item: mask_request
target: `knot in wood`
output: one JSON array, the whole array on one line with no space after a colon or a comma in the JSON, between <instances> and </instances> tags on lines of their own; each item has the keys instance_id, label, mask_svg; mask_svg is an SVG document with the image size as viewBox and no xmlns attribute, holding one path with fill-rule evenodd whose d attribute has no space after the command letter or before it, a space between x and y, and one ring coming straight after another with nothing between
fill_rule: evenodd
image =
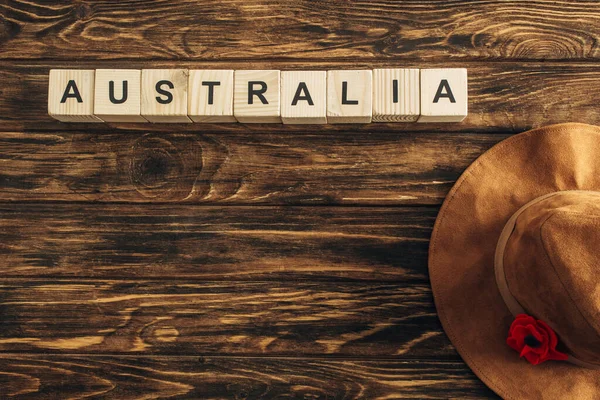
<instances>
[{"instance_id":1,"label":"knot in wood","mask_svg":"<svg viewBox=\"0 0 600 400\"><path fill-rule=\"evenodd\" d=\"M130 178L137 191L145 197L155 198L165 196L176 187L182 176L184 169L184 161L179 151L170 141L160 137L144 136L136 141L133 146L130 163Z\"/></svg>"},{"instance_id":2,"label":"knot in wood","mask_svg":"<svg viewBox=\"0 0 600 400\"><path fill-rule=\"evenodd\" d=\"M76 5L74 10L76 18L83 21L90 19L93 13L93 11L91 7L86 3L80 3Z\"/></svg>"},{"instance_id":3,"label":"knot in wood","mask_svg":"<svg viewBox=\"0 0 600 400\"><path fill-rule=\"evenodd\" d=\"M0 41L5 42L13 38L18 35L21 31L21 27L18 23L9 20L0 15Z\"/></svg>"}]
</instances>

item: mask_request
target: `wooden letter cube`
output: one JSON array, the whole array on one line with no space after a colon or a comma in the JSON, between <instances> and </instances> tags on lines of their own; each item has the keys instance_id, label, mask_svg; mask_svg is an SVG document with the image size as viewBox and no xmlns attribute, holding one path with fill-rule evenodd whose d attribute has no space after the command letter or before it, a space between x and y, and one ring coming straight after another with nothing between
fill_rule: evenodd
<instances>
[{"instance_id":1,"label":"wooden letter cube","mask_svg":"<svg viewBox=\"0 0 600 400\"><path fill-rule=\"evenodd\" d=\"M49 81L48 114L59 121L68 122L102 122L102 120L94 115L94 86L95 70L50 70Z\"/></svg>"},{"instance_id":2,"label":"wooden letter cube","mask_svg":"<svg viewBox=\"0 0 600 400\"><path fill-rule=\"evenodd\" d=\"M98 117L107 122L147 122L141 115L141 70L98 69L96 73L95 81L94 114Z\"/></svg>"},{"instance_id":3,"label":"wooden letter cube","mask_svg":"<svg viewBox=\"0 0 600 400\"><path fill-rule=\"evenodd\" d=\"M414 122L419 118L420 112L420 73L419 69L374 69L373 74L373 122Z\"/></svg>"},{"instance_id":4,"label":"wooden letter cube","mask_svg":"<svg viewBox=\"0 0 600 400\"><path fill-rule=\"evenodd\" d=\"M425 69L421 70L421 115L418 122L460 122L467 116L468 108L467 70L462 68L457 68L453 69Z\"/></svg>"},{"instance_id":5,"label":"wooden letter cube","mask_svg":"<svg viewBox=\"0 0 600 400\"><path fill-rule=\"evenodd\" d=\"M188 71L183 69L148 69L142 71L142 95L141 110L142 114L149 122L164 123L190 123L191 121L187 115L187 110L188 102L187 98L188 84Z\"/></svg>"},{"instance_id":6,"label":"wooden letter cube","mask_svg":"<svg viewBox=\"0 0 600 400\"><path fill-rule=\"evenodd\" d=\"M206 123L219 123L236 122L233 111L234 70L189 70L188 116L195 122Z\"/></svg>"},{"instance_id":7,"label":"wooden letter cube","mask_svg":"<svg viewBox=\"0 0 600 400\"><path fill-rule=\"evenodd\" d=\"M285 71L281 73L281 116L284 124L327 124L327 116L326 76L326 71Z\"/></svg>"},{"instance_id":8,"label":"wooden letter cube","mask_svg":"<svg viewBox=\"0 0 600 400\"><path fill-rule=\"evenodd\" d=\"M335 70L327 72L327 121L332 124L339 123L370 123L372 118L372 70Z\"/></svg>"},{"instance_id":9,"label":"wooden letter cube","mask_svg":"<svg viewBox=\"0 0 600 400\"><path fill-rule=\"evenodd\" d=\"M234 76L235 83L234 96L234 115L239 122L246 123L277 123L281 122L280 111L280 71L276 70L236 70Z\"/></svg>"}]
</instances>

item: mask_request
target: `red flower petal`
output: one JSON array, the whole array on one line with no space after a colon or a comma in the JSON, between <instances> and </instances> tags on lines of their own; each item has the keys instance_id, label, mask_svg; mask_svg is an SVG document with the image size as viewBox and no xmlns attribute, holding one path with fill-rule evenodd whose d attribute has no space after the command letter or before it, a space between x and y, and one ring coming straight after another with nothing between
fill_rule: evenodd
<instances>
[{"instance_id":1,"label":"red flower petal","mask_svg":"<svg viewBox=\"0 0 600 400\"><path fill-rule=\"evenodd\" d=\"M566 360L568 355L556 350L558 339L554 331L544 322L525 314L520 314L515 319L511 325L508 336L506 340L507 345L516 351L524 358L533 365L537 365L548 360ZM526 343L526 338L531 336L540 344L531 346ZM531 343L531 339L527 342Z\"/></svg>"},{"instance_id":2,"label":"red flower petal","mask_svg":"<svg viewBox=\"0 0 600 400\"><path fill-rule=\"evenodd\" d=\"M536 354L531 352L525 354L525 359L529 362L534 365L537 365L544 361Z\"/></svg>"},{"instance_id":3,"label":"red flower petal","mask_svg":"<svg viewBox=\"0 0 600 400\"><path fill-rule=\"evenodd\" d=\"M538 321L539 326L546 332L550 339L550 345L551 349L556 347L558 343L558 339L555 333L546 323L542 321Z\"/></svg>"},{"instance_id":4,"label":"red flower petal","mask_svg":"<svg viewBox=\"0 0 600 400\"><path fill-rule=\"evenodd\" d=\"M536 322L534 318L525 314L519 314L515 319L512 326L525 326L531 324L535 324L535 322Z\"/></svg>"}]
</instances>

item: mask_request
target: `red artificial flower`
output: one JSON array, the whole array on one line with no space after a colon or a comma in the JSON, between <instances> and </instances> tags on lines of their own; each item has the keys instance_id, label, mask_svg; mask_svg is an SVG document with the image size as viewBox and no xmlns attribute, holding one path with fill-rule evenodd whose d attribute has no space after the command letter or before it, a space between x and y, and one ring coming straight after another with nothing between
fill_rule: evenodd
<instances>
[{"instance_id":1,"label":"red artificial flower","mask_svg":"<svg viewBox=\"0 0 600 400\"><path fill-rule=\"evenodd\" d=\"M567 354L557 351L556 348L558 341L556 334L545 322L536 319L526 314L519 314L511 325L506 343L512 348L520 353L520 357L524 357L529 362L535 366L548 360L565 360L569 357Z\"/></svg>"}]
</instances>

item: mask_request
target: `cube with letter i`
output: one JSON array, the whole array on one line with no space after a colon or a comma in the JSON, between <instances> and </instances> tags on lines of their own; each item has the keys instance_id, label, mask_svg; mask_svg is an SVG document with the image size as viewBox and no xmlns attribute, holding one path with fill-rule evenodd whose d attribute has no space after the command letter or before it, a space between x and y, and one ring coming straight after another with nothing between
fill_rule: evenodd
<instances>
[{"instance_id":1,"label":"cube with letter i","mask_svg":"<svg viewBox=\"0 0 600 400\"><path fill-rule=\"evenodd\" d=\"M233 106L234 70L189 70L188 116L195 122L204 123L219 123L236 122L234 115Z\"/></svg>"},{"instance_id":2,"label":"cube with letter i","mask_svg":"<svg viewBox=\"0 0 600 400\"><path fill-rule=\"evenodd\" d=\"M188 71L184 69L144 69L142 72L142 91L141 110L142 116L151 122L160 123L192 123L187 115L188 101Z\"/></svg>"},{"instance_id":3,"label":"cube with letter i","mask_svg":"<svg viewBox=\"0 0 600 400\"><path fill-rule=\"evenodd\" d=\"M94 114L107 122L146 122L146 119L141 116L141 70L96 69L94 108Z\"/></svg>"},{"instance_id":4,"label":"cube with letter i","mask_svg":"<svg viewBox=\"0 0 600 400\"><path fill-rule=\"evenodd\" d=\"M234 115L238 122L245 123L281 123L280 104L280 70L236 70L234 74Z\"/></svg>"},{"instance_id":5,"label":"cube with letter i","mask_svg":"<svg viewBox=\"0 0 600 400\"><path fill-rule=\"evenodd\" d=\"M372 70L334 70L327 73L327 121L332 124L339 123L370 123L372 118Z\"/></svg>"},{"instance_id":6,"label":"cube with letter i","mask_svg":"<svg viewBox=\"0 0 600 400\"><path fill-rule=\"evenodd\" d=\"M326 115L327 111L326 103L327 101L326 92L326 71L283 71L281 74L281 116L284 124L327 124L327 119Z\"/></svg>"},{"instance_id":7,"label":"cube with letter i","mask_svg":"<svg viewBox=\"0 0 600 400\"><path fill-rule=\"evenodd\" d=\"M467 69L462 68L454 68L450 69L421 69L421 115L418 122L460 122L467 116L468 108Z\"/></svg>"},{"instance_id":8,"label":"cube with letter i","mask_svg":"<svg viewBox=\"0 0 600 400\"><path fill-rule=\"evenodd\" d=\"M419 69L375 69L373 72L373 122L414 122L419 118L420 112L420 73Z\"/></svg>"},{"instance_id":9,"label":"cube with letter i","mask_svg":"<svg viewBox=\"0 0 600 400\"><path fill-rule=\"evenodd\" d=\"M95 70L50 70L49 79L49 85L48 114L59 121L68 122L102 122L102 120L94 115L94 92Z\"/></svg>"}]
</instances>

